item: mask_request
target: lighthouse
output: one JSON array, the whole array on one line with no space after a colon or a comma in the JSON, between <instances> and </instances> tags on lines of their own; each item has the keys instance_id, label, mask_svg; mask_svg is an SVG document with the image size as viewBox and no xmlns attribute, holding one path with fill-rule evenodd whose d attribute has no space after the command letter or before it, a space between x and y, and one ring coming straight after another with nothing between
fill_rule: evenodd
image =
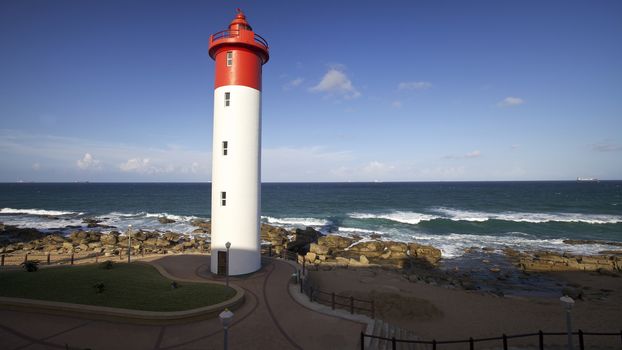
<instances>
[{"instance_id":1,"label":"lighthouse","mask_svg":"<svg viewBox=\"0 0 622 350\"><path fill-rule=\"evenodd\" d=\"M269 50L267 41L253 31L244 14L238 8L236 16L226 29L209 36L209 55L215 62L215 71L212 160L211 241L211 273L235 275L247 274L259 270L261 266L260 246L261 180L260 176L261 162L261 96L262 66L269 60Z\"/></svg>"}]
</instances>

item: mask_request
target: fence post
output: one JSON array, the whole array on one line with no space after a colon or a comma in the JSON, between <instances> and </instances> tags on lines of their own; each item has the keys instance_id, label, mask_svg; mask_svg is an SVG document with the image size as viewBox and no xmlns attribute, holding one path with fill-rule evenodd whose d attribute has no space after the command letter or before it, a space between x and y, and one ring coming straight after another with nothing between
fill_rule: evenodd
<instances>
[{"instance_id":1,"label":"fence post","mask_svg":"<svg viewBox=\"0 0 622 350\"><path fill-rule=\"evenodd\" d=\"M542 331L540 329L539 332L539 348L540 350L544 350L544 343L543 339L544 335Z\"/></svg>"},{"instance_id":2,"label":"fence post","mask_svg":"<svg viewBox=\"0 0 622 350\"><path fill-rule=\"evenodd\" d=\"M141 256L144 257L144 247L145 246L141 245Z\"/></svg>"},{"instance_id":3,"label":"fence post","mask_svg":"<svg viewBox=\"0 0 622 350\"><path fill-rule=\"evenodd\" d=\"M583 332L580 328L578 332L579 338L579 340L580 350L584 350L584 341Z\"/></svg>"},{"instance_id":4,"label":"fence post","mask_svg":"<svg viewBox=\"0 0 622 350\"><path fill-rule=\"evenodd\" d=\"M306 270L306 260L304 256L303 255L302 270L304 274Z\"/></svg>"},{"instance_id":5,"label":"fence post","mask_svg":"<svg viewBox=\"0 0 622 350\"><path fill-rule=\"evenodd\" d=\"M620 332L620 339L622 343L622 329Z\"/></svg>"},{"instance_id":6,"label":"fence post","mask_svg":"<svg viewBox=\"0 0 622 350\"><path fill-rule=\"evenodd\" d=\"M375 303L373 299L371 301L371 307L372 319L375 319Z\"/></svg>"},{"instance_id":7,"label":"fence post","mask_svg":"<svg viewBox=\"0 0 622 350\"><path fill-rule=\"evenodd\" d=\"M28 255L27 252L24 256L24 263L28 262Z\"/></svg>"},{"instance_id":8,"label":"fence post","mask_svg":"<svg viewBox=\"0 0 622 350\"><path fill-rule=\"evenodd\" d=\"M396 341L395 337L392 337L392 350L396 350Z\"/></svg>"},{"instance_id":9,"label":"fence post","mask_svg":"<svg viewBox=\"0 0 622 350\"><path fill-rule=\"evenodd\" d=\"M95 263L98 263L99 254L101 253L96 253L95 256Z\"/></svg>"},{"instance_id":10,"label":"fence post","mask_svg":"<svg viewBox=\"0 0 622 350\"><path fill-rule=\"evenodd\" d=\"M331 307L333 311L335 308L335 294L333 291L331 294Z\"/></svg>"},{"instance_id":11,"label":"fence post","mask_svg":"<svg viewBox=\"0 0 622 350\"><path fill-rule=\"evenodd\" d=\"M71 257L71 265L74 265L74 252L72 252Z\"/></svg>"},{"instance_id":12,"label":"fence post","mask_svg":"<svg viewBox=\"0 0 622 350\"><path fill-rule=\"evenodd\" d=\"M364 332L361 331L360 335L361 349L362 350L366 349L365 348L364 343L364 339L365 337Z\"/></svg>"},{"instance_id":13,"label":"fence post","mask_svg":"<svg viewBox=\"0 0 622 350\"><path fill-rule=\"evenodd\" d=\"M503 348L504 350L508 350L507 338L506 334L504 334L502 335L503 339Z\"/></svg>"},{"instance_id":14,"label":"fence post","mask_svg":"<svg viewBox=\"0 0 622 350\"><path fill-rule=\"evenodd\" d=\"M470 350L474 350L474 340L471 336L469 339L469 342Z\"/></svg>"},{"instance_id":15,"label":"fence post","mask_svg":"<svg viewBox=\"0 0 622 350\"><path fill-rule=\"evenodd\" d=\"M51 258L50 257L51 253L49 251L47 254L47 265L50 265Z\"/></svg>"},{"instance_id":16,"label":"fence post","mask_svg":"<svg viewBox=\"0 0 622 350\"><path fill-rule=\"evenodd\" d=\"M5 262L5 254L2 254L0 260L1 260L0 262L0 266L4 266ZM621 333L622 335L622 332Z\"/></svg>"},{"instance_id":17,"label":"fence post","mask_svg":"<svg viewBox=\"0 0 622 350\"><path fill-rule=\"evenodd\" d=\"M269 245L268 250L268 256L271 257L272 257L272 245Z\"/></svg>"},{"instance_id":18,"label":"fence post","mask_svg":"<svg viewBox=\"0 0 622 350\"><path fill-rule=\"evenodd\" d=\"M437 344L435 339L433 339L432 342L432 349L435 350L437 349Z\"/></svg>"},{"instance_id":19,"label":"fence post","mask_svg":"<svg viewBox=\"0 0 622 350\"><path fill-rule=\"evenodd\" d=\"M352 315L354 311L354 299L352 295L350 298L350 311Z\"/></svg>"}]
</instances>

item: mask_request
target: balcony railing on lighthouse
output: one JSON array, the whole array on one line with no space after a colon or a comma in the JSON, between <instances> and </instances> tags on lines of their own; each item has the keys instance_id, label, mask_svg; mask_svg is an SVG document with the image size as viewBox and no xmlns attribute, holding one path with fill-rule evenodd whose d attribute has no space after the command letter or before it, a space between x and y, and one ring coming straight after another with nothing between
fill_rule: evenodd
<instances>
[{"instance_id":1,"label":"balcony railing on lighthouse","mask_svg":"<svg viewBox=\"0 0 622 350\"><path fill-rule=\"evenodd\" d=\"M260 35L248 30L224 30L214 34L210 36L210 44L220 40L229 39L239 39L243 41L250 41L255 43L261 46L268 51L269 48L267 40L260 36ZM252 34L252 39L251 36L251 32Z\"/></svg>"}]
</instances>

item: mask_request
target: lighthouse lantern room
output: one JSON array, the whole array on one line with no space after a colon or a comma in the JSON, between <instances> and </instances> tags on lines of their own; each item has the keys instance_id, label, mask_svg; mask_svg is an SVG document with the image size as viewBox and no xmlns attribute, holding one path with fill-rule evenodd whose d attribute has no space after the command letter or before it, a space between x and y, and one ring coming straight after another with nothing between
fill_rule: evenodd
<instances>
[{"instance_id":1,"label":"lighthouse lantern room","mask_svg":"<svg viewBox=\"0 0 622 350\"><path fill-rule=\"evenodd\" d=\"M260 245L261 181L260 177L261 163L261 93L262 65L269 60L269 51L267 41L253 31L244 14L238 8L236 16L227 29L211 35L209 39L209 55L215 62L214 113L212 158L211 243L211 271L214 273L238 275L251 273L261 268ZM230 242L230 250L225 246Z\"/></svg>"}]
</instances>

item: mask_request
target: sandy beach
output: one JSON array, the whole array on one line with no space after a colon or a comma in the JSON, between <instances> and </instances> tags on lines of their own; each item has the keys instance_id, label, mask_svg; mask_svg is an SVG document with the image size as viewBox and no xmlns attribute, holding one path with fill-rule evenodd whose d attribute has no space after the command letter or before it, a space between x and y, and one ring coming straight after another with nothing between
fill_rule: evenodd
<instances>
[{"instance_id":1,"label":"sandy beach","mask_svg":"<svg viewBox=\"0 0 622 350\"><path fill-rule=\"evenodd\" d=\"M565 312L558 298L501 297L492 294L411 282L399 272L377 268L339 268L329 271L310 271L310 279L321 289L365 299L373 298L377 301L379 318L404 328L412 330L423 340L447 340L491 337L541 331L548 332L559 332L565 330ZM572 311L574 329L597 332L617 332L622 326L622 278L617 275L604 275L586 272L565 272L548 274L553 278L557 279L561 285L571 285L583 291L583 300L577 300ZM585 340L592 345L605 345L620 346L620 338L615 337L592 337ZM565 344L565 338L551 336L546 344ZM537 343L537 337L520 343L521 344Z\"/></svg>"}]
</instances>

